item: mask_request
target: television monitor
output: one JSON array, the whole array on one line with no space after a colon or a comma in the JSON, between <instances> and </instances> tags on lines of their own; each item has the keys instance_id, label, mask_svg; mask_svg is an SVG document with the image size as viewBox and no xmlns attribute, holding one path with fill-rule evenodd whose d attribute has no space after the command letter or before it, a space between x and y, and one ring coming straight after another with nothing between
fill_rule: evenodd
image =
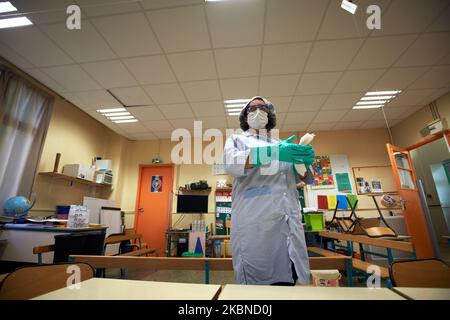
<instances>
[{"instance_id":1,"label":"television monitor","mask_svg":"<svg viewBox=\"0 0 450 320\"><path fill-rule=\"evenodd\" d=\"M177 213L208 213L208 195L177 195Z\"/></svg>"}]
</instances>

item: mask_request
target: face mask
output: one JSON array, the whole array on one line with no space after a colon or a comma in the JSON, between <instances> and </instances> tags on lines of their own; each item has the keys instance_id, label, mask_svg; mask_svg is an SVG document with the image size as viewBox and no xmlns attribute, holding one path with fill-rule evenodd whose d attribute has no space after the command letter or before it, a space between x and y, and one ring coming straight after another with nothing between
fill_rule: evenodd
<instances>
[{"instance_id":1,"label":"face mask","mask_svg":"<svg viewBox=\"0 0 450 320\"><path fill-rule=\"evenodd\" d=\"M268 114L265 112L258 109L257 110L248 114L247 117L248 123L251 128L256 129L261 129L265 128L268 122Z\"/></svg>"}]
</instances>

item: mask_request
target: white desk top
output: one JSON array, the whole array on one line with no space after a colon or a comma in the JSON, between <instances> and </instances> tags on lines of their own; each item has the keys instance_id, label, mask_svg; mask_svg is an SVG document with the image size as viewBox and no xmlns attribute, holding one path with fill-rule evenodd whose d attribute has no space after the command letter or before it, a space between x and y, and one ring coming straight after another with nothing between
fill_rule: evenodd
<instances>
[{"instance_id":1,"label":"white desk top","mask_svg":"<svg viewBox=\"0 0 450 320\"><path fill-rule=\"evenodd\" d=\"M219 296L219 300L405 300L405 298L386 288L378 288L374 289L364 288L332 287L293 286L292 287L286 286L248 285L226 285Z\"/></svg>"},{"instance_id":2,"label":"white desk top","mask_svg":"<svg viewBox=\"0 0 450 320\"><path fill-rule=\"evenodd\" d=\"M402 294L411 299L416 300L450 300L450 289L440 288L419 288L399 287L395 287L391 289Z\"/></svg>"},{"instance_id":3,"label":"white desk top","mask_svg":"<svg viewBox=\"0 0 450 320\"><path fill-rule=\"evenodd\" d=\"M113 279L93 278L80 283L81 289L72 289L64 288L33 298L39 300L211 300L220 289L220 285L160 282L131 280Z\"/></svg>"}]
</instances>

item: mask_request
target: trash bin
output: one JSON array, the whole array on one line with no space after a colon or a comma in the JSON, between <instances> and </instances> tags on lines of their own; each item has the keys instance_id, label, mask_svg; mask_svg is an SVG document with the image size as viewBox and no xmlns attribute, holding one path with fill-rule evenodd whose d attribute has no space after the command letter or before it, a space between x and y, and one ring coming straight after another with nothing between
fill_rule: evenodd
<instances>
[{"instance_id":1,"label":"trash bin","mask_svg":"<svg viewBox=\"0 0 450 320\"><path fill-rule=\"evenodd\" d=\"M177 257L182 257L182 255L183 253L188 251L188 246L187 239L185 238L180 238L178 239L177 250Z\"/></svg>"}]
</instances>

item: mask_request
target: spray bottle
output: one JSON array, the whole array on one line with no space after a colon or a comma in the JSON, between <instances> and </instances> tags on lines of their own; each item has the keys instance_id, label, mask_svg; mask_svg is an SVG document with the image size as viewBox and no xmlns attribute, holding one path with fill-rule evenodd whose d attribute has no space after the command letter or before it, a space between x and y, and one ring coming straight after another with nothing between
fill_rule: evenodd
<instances>
[{"instance_id":1,"label":"spray bottle","mask_svg":"<svg viewBox=\"0 0 450 320\"><path fill-rule=\"evenodd\" d=\"M299 142L300 145L307 145L311 143L315 136L315 134L313 133L307 133L303 136L302 136ZM306 173L307 169L305 165L303 164L294 164L295 168L298 174L302 175L302 176Z\"/></svg>"}]
</instances>

